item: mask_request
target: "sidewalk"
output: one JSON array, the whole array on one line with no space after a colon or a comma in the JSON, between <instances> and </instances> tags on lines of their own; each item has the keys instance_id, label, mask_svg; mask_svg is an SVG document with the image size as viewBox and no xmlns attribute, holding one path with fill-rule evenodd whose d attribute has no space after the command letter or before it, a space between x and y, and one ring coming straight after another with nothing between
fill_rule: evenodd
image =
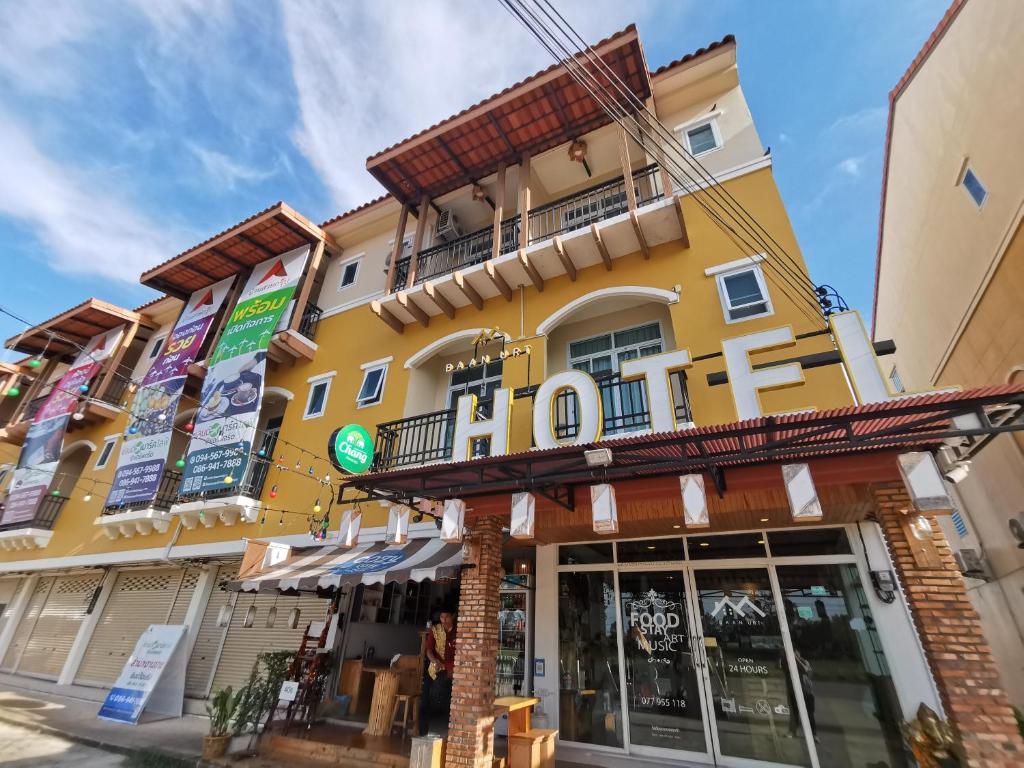
<instances>
[{"instance_id":1,"label":"sidewalk","mask_svg":"<svg viewBox=\"0 0 1024 768\"><path fill-rule=\"evenodd\" d=\"M56 692L57 686L0 674L0 721L38 732L57 735L85 745L123 754L153 752L182 760L196 766L202 747L202 738L207 732L208 724L206 718L188 715L182 717L142 723L134 726L97 719L99 702L93 699L104 692L68 686L69 692ZM46 684L51 690L38 690Z\"/></svg>"}]
</instances>

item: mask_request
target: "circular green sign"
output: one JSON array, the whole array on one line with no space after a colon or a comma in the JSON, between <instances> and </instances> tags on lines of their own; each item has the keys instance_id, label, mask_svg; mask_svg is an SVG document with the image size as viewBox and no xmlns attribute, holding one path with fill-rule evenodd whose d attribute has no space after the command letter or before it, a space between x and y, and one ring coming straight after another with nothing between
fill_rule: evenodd
<instances>
[{"instance_id":1,"label":"circular green sign","mask_svg":"<svg viewBox=\"0 0 1024 768\"><path fill-rule=\"evenodd\" d=\"M359 474L365 472L370 468L373 458L373 439L365 428L357 424L349 424L334 431L329 438L329 455L334 466L344 472L351 474Z\"/></svg>"}]
</instances>

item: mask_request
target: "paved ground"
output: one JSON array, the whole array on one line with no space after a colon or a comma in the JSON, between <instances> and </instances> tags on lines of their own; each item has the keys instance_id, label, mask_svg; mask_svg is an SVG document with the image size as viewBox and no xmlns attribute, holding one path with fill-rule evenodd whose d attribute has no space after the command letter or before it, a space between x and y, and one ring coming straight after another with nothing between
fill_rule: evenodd
<instances>
[{"instance_id":1,"label":"paved ground","mask_svg":"<svg viewBox=\"0 0 1024 768\"><path fill-rule=\"evenodd\" d=\"M74 768L106 768L114 766L126 766L126 760L122 755L83 745L52 734L38 732L23 726L14 725L8 722L0 721L0 763L6 768L45 766L74 766Z\"/></svg>"}]
</instances>

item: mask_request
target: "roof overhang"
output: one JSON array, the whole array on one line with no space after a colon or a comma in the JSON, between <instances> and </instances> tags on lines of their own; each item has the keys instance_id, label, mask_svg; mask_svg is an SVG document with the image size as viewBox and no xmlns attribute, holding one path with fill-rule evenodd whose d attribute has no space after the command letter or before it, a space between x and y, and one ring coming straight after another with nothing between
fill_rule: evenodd
<instances>
[{"instance_id":1,"label":"roof overhang","mask_svg":"<svg viewBox=\"0 0 1024 768\"><path fill-rule=\"evenodd\" d=\"M1024 386L1016 385L914 396L847 408L768 417L678 431L619 438L592 443L358 476L349 480L347 486L362 491L371 499L388 499L409 503L417 497L439 500L533 491L572 507L575 486L704 472L723 491L726 470L754 465L851 456L873 452L933 450L946 445L957 445L957 459L969 459L999 433L1024 430ZM595 447L611 448L613 460L608 467L589 467L584 454Z\"/></svg>"},{"instance_id":2,"label":"roof overhang","mask_svg":"<svg viewBox=\"0 0 1024 768\"><path fill-rule=\"evenodd\" d=\"M601 106L572 77L560 62L430 128L367 159L367 170L400 202L417 203L424 193L434 198L491 174L501 163L514 164L526 153L537 154L579 137L612 121ZM612 68L631 93L643 101L651 94L650 78L636 28L631 26L592 47L597 55ZM581 63L591 69L587 60L580 58Z\"/></svg>"},{"instance_id":3,"label":"roof overhang","mask_svg":"<svg viewBox=\"0 0 1024 768\"><path fill-rule=\"evenodd\" d=\"M152 269L144 273L141 278L142 284L184 300L193 292L213 284L227 277L249 270L258 263L296 248L328 239L324 231L283 202L279 202Z\"/></svg>"},{"instance_id":4,"label":"roof overhang","mask_svg":"<svg viewBox=\"0 0 1024 768\"><path fill-rule=\"evenodd\" d=\"M135 311L119 307L97 299L92 298L50 319L8 339L5 345L10 349L30 355L42 354L72 357L93 337L123 324L138 323L151 326L145 316Z\"/></svg>"}]
</instances>

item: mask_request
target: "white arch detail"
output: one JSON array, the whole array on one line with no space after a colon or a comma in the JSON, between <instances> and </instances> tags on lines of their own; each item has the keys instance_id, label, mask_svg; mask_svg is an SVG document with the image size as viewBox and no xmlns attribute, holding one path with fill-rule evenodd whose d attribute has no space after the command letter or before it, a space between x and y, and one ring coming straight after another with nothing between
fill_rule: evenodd
<instances>
[{"instance_id":1,"label":"white arch detail","mask_svg":"<svg viewBox=\"0 0 1024 768\"><path fill-rule=\"evenodd\" d=\"M272 386L274 387L264 387L264 395L277 395L282 397L287 401L293 401L294 395L291 391L281 387Z\"/></svg>"},{"instance_id":2,"label":"white arch detail","mask_svg":"<svg viewBox=\"0 0 1024 768\"><path fill-rule=\"evenodd\" d=\"M404 368L409 369L416 367L425 362L447 346L459 341L466 340L471 341L481 333L490 330L483 328L470 328L454 332L432 342L415 353L405 361ZM505 341L511 341L510 335L504 332Z\"/></svg>"},{"instance_id":3,"label":"white arch detail","mask_svg":"<svg viewBox=\"0 0 1024 768\"><path fill-rule=\"evenodd\" d=\"M63 447L60 458L62 460L73 453L75 451L82 447L87 447L91 453L96 451L97 447L92 441L83 439L84 440L79 440Z\"/></svg>"},{"instance_id":4,"label":"white arch detail","mask_svg":"<svg viewBox=\"0 0 1024 768\"><path fill-rule=\"evenodd\" d=\"M575 299L554 312L542 321L537 327L536 335L546 335L565 320L578 310L587 305L600 300L613 297L624 297L645 299L649 301L668 305L679 302L679 295L675 291L644 286L617 286L596 290Z\"/></svg>"}]
</instances>

